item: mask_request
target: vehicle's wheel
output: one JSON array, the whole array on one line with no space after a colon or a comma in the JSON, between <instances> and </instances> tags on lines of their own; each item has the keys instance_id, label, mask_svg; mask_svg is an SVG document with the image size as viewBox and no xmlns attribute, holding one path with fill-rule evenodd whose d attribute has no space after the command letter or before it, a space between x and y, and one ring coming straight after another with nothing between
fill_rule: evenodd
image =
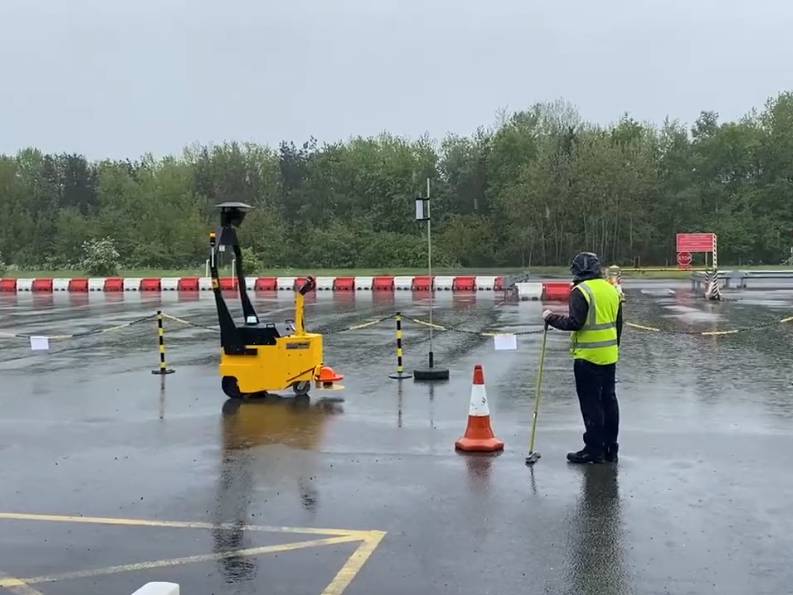
<instances>
[{"instance_id":1,"label":"vehicle's wheel","mask_svg":"<svg viewBox=\"0 0 793 595\"><path fill-rule=\"evenodd\" d=\"M309 392L312 384L308 381L304 381L302 382L297 382L293 383L292 387L294 392L296 396L302 397L303 396L307 396Z\"/></svg>"},{"instance_id":2,"label":"vehicle's wheel","mask_svg":"<svg viewBox=\"0 0 793 595\"><path fill-rule=\"evenodd\" d=\"M224 376L221 383L223 392L230 398L235 399L242 399L242 394L239 389L236 377Z\"/></svg>"}]
</instances>

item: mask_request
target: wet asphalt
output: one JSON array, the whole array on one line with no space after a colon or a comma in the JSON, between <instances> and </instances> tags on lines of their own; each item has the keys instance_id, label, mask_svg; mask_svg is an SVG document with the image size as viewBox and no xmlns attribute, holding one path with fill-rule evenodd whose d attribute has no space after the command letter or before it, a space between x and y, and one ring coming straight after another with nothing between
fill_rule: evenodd
<instances>
[{"instance_id":1,"label":"wet asphalt","mask_svg":"<svg viewBox=\"0 0 793 595\"><path fill-rule=\"evenodd\" d=\"M491 338L456 332L436 333L434 347L439 364L450 368L451 380L437 385L387 379L396 366L392 320L352 333L340 329L401 310L409 318L426 318L426 295L320 294L308 300L308 327L326 331L326 363L345 375L343 392L314 392L310 403L274 397L241 403L226 401L217 375L218 343L213 332L166 322L167 359L176 372L162 380L150 373L158 361L154 323L53 343L50 353L31 352L25 341L0 337L0 512L94 516L230 523L239 527L221 530L99 526L0 519L0 571L10 576L29 577L281 543L306 538L241 530L243 524L386 531L386 536L346 590L347 594L454 593L788 593L793 583L793 325L773 324L793 311L792 289L730 292L728 301L716 305L691 296L686 283L648 282L627 285L626 319L673 332L626 330L618 376L622 420L620 464L582 467L566 465L565 452L580 448L582 428L564 334L551 332L537 442L542 458L531 471L524 465L539 354L540 302L505 302L499 293L438 294L435 321L468 330L535 331L518 337L519 351L495 352ZM321 593L355 549L352 543L297 551L71 579L33 586L45 594L130 593L148 580L174 580L187 593ZM122 324L158 310L209 326L217 321L210 295L0 295L0 332L57 335ZM483 363L494 431L507 445L500 456L460 455L452 445L465 429L472 367ZM405 321L406 368L424 366L428 345L427 328ZM257 294L259 315L278 321L291 317L291 294ZM680 333L759 326L763 329L716 337Z\"/></svg>"}]
</instances>

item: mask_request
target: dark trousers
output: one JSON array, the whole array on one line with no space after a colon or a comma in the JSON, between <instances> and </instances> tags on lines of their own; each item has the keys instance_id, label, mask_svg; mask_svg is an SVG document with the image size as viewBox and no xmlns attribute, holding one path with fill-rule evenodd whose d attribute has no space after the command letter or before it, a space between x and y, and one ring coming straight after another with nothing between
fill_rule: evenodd
<instances>
[{"instance_id":1,"label":"dark trousers","mask_svg":"<svg viewBox=\"0 0 793 595\"><path fill-rule=\"evenodd\" d=\"M606 449L610 449L616 452L619 423L619 408L615 388L615 378L616 364L606 365L598 365L578 358L574 363L574 369L576 388L585 427L584 442L588 451L600 454Z\"/></svg>"}]
</instances>

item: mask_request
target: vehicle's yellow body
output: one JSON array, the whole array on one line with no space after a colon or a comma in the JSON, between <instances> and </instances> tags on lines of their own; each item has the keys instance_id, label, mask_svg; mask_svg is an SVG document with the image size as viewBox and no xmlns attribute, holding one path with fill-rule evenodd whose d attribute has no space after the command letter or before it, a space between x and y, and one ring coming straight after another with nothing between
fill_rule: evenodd
<instances>
[{"instance_id":1,"label":"vehicle's yellow body","mask_svg":"<svg viewBox=\"0 0 793 595\"><path fill-rule=\"evenodd\" d=\"M256 350L256 355L226 355L221 349L221 356L219 370L221 377L235 377L241 393L276 392L288 389L296 384L305 382L312 383L319 378L323 361L323 335L312 333L305 333L279 337L276 341L276 345L252 345L248 348Z\"/></svg>"}]
</instances>

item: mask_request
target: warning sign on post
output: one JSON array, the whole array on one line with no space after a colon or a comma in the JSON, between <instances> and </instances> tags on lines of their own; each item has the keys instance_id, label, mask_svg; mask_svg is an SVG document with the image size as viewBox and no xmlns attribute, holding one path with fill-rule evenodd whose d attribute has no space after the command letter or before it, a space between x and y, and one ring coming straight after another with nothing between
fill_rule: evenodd
<instances>
[{"instance_id":1,"label":"warning sign on post","mask_svg":"<svg viewBox=\"0 0 793 595\"><path fill-rule=\"evenodd\" d=\"M712 233L678 233L676 236L678 253L710 253L714 251L716 239L716 234Z\"/></svg>"}]
</instances>

